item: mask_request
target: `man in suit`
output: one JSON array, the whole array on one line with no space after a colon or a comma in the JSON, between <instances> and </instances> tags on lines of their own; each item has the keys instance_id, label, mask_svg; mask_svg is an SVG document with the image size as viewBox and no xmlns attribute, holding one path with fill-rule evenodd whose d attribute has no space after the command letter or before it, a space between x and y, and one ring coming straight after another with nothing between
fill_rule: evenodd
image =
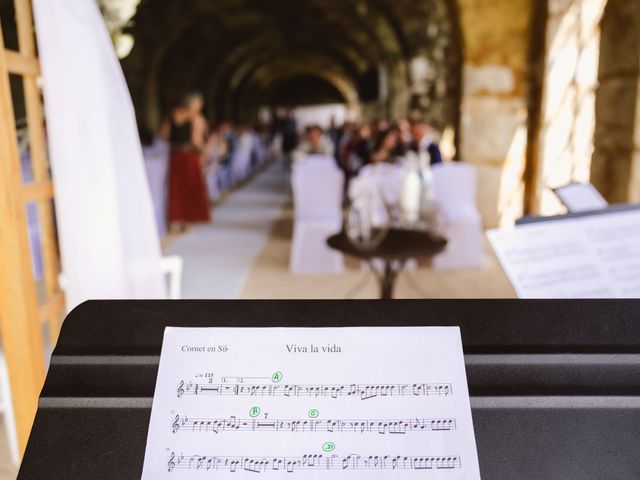
<instances>
[{"instance_id":1,"label":"man in suit","mask_svg":"<svg viewBox=\"0 0 640 480\"><path fill-rule=\"evenodd\" d=\"M417 153L428 153L430 157L430 164L433 165L438 163L442 163L442 157L440 149L433 136L432 129L426 120L422 117L417 117L412 119L411 124L411 133L413 137L413 141L410 147L411 150Z\"/></svg>"}]
</instances>

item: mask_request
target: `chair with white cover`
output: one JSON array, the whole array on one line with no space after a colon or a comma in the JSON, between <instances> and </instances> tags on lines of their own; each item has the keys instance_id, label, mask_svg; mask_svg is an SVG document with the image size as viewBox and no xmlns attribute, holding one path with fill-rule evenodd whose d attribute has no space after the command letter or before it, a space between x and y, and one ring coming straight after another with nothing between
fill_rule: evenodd
<instances>
[{"instance_id":1,"label":"chair with white cover","mask_svg":"<svg viewBox=\"0 0 640 480\"><path fill-rule=\"evenodd\" d=\"M160 257L160 269L165 280L166 285L165 298L172 300L180 300L182 297L182 281L184 262L183 258L178 255L170 255ZM67 278L63 271L58 276L58 285L63 292L67 289L68 285Z\"/></svg>"},{"instance_id":2,"label":"chair with white cover","mask_svg":"<svg viewBox=\"0 0 640 480\"><path fill-rule=\"evenodd\" d=\"M320 158L314 155L313 158L296 163L293 167L291 180L294 200L294 221L293 238L290 259L290 271L294 273L340 273L344 271L344 262L341 254L330 249L325 242L328 237L340 231L342 224L342 203L344 183L344 175L337 167L331 157Z\"/></svg>"},{"instance_id":3,"label":"chair with white cover","mask_svg":"<svg viewBox=\"0 0 640 480\"><path fill-rule=\"evenodd\" d=\"M205 172L205 180L209 197L209 199L215 201L219 200L222 194L221 187L221 182L222 166L218 163L214 163L207 166Z\"/></svg>"},{"instance_id":4,"label":"chair with white cover","mask_svg":"<svg viewBox=\"0 0 640 480\"><path fill-rule=\"evenodd\" d=\"M167 298L173 300L178 300L182 298L182 277L184 262L182 257L177 255L170 256L162 256L160 263L161 269L168 281L167 288Z\"/></svg>"},{"instance_id":5,"label":"chair with white cover","mask_svg":"<svg viewBox=\"0 0 640 480\"><path fill-rule=\"evenodd\" d=\"M241 182L247 178L251 170L251 157L253 149L253 136L248 132L244 132L237 137L235 148L231 157L231 170L232 180L234 184Z\"/></svg>"},{"instance_id":6,"label":"chair with white cover","mask_svg":"<svg viewBox=\"0 0 640 480\"><path fill-rule=\"evenodd\" d=\"M434 183L435 200L438 208L439 215L440 233L446 237L448 241L447 250L433 258L433 267L437 270L447 270L481 268L484 266L483 242L483 229L481 217L476 205L477 177L476 169L471 165L460 162L453 162L434 165L432 168Z\"/></svg>"}]
</instances>

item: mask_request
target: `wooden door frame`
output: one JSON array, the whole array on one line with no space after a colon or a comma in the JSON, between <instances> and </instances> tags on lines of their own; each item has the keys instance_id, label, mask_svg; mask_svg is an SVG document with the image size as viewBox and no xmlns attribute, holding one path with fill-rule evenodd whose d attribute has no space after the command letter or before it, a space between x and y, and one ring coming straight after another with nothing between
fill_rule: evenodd
<instances>
[{"instance_id":1,"label":"wooden door frame","mask_svg":"<svg viewBox=\"0 0 640 480\"><path fill-rule=\"evenodd\" d=\"M40 67L36 52L33 19L30 0L14 0L17 30L20 51L5 50L2 29L0 25L0 257L0 331L9 374L20 449L23 453L29 435L45 373L45 356L42 327L45 323L49 325L51 345L55 344L60 326L60 320L64 310L64 298L58 286L59 260L54 222L53 205L54 190L49 171L47 159L43 109L38 84ZM21 173L12 95L9 74L21 76L22 81L28 129L33 182L24 184ZM28 203L37 205L43 264L45 298L39 302L33 273L26 210Z\"/></svg>"}]
</instances>

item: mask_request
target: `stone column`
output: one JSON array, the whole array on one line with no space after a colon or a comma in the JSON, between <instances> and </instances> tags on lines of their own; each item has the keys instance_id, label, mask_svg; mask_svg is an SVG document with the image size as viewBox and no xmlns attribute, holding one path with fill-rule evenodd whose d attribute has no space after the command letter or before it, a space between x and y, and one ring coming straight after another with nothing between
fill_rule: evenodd
<instances>
[{"instance_id":1,"label":"stone column","mask_svg":"<svg viewBox=\"0 0 640 480\"><path fill-rule=\"evenodd\" d=\"M540 135L540 176L537 182L538 188L537 196L540 214L563 213L563 208L551 189L574 181L589 182L595 123L595 92L598 82L600 35L599 25L607 0L549 0L549 15L547 27L547 46L542 113L542 125Z\"/></svg>"},{"instance_id":2,"label":"stone column","mask_svg":"<svg viewBox=\"0 0 640 480\"><path fill-rule=\"evenodd\" d=\"M486 227L509 224L522 214L524 185L522 180L525 163L527 132L527 113L526 80L531 8L530 0L458 0L464 46L464 71L461 113L461 160L475 165L478 170L478 203Z\"/></svg>"},{"instance_id":3,"label":"stone column","mask_svg":"<svg viewBox=\"0 0 640 480\"><path fill-rule=\"evenodd\" d=\"M634 148L632 158L629 181L628 197L628 201L636 203L640 203L640 100L636 107L635 131L634 134ZM640 81L639 83L638 99L640 99Z\"/></svg>"},{"instance_id":4,"label":"stone column","mask_svg":"<svg viewBox=\"0 0 640 480\"><path fill-rule=\"evenodd\" d=\"M640 64L640 3L623 0L609 0L602 19L599 73L599 85L596 98L596 118L595 149L591 166L592 182L610 202L618 203L640 198L637 160L640 154L640 136L638 95Z\"/></svg>"}]
</instances>

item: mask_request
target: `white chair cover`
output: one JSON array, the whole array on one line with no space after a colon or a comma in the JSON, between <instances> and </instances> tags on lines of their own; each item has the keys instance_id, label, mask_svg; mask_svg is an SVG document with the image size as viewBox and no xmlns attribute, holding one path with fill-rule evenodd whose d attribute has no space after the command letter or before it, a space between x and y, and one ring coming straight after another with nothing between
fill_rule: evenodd
<instances>
[{"instance_id":1,"label":"white chair cover","mask_svg":"<svg viewBox=\"0 0 640 480\"><path fill-rule=\"evenodd\" d=\"M245 179L249 175L251 164L251 156L254 144L252 133L246 132L237 137L235 148L232 154L231 163L231 170L233 183L238 183Z\"/></svg>"},{"instance_id":2,"label":"white chair cover","mask_svg":"<svg viewBox=\"0 0 640 480\"><path fill-rule=\"evenodd\" d=\"M166 210L167 188L167 178L169 159L169 146L167 142L161 139L156 139L151 146L143 148L143 153L147 175L153 203L155 217L159 236L162 237L166 232L167 214Z\"/></svg>"},{"instance_id":3,"label":"white chair cover","mask_svg":"<svg viewBox=\"0 0 640 480\"><path fill-rule=\"evenodd\" d=\"M433 174L435 193L435 199L439 209L444 218L448 219L472 217L475 219L480 219L476 204L477 180L477 173L475 167L469 164L460 162L451 162L434 165L431 169Z\"/></svg>"},{"instance_id":4,"label":"white chair cover","mask_svg":"<svg viewBox=\"0 0 640 480\"><path fill-rule=\"evenodd\" d=\"M266 159L266 146L261 135L254 131L253 136L253 149L256 161L256 166L261 165Z\"/></svg>"},{"instance_id":5,"label":"white chair cover","mask_svg":"<svg viewBox=\"0 0 640 480\"><path fill-rule=\"evenodd\" d=\"M290 263L290 270L294 273L340 273L344 271L344 265L342 255L330 249L326 244L326 239L341 229L342 221L342 202L344 183L344 175L337 167L334 160L329 157L310 157L309 159L294 165L292 173L292 185L294 201L294 229Z\"/></svg>"},{"instance_id":6,"label":"white chair cover","mask_svg":"<svg viewBox=\"0 0 640 480\"><path fill-rule=\"evenodd\" d=\"M215 163L210 165L206 167L205 178L206 184L208 191L209 198L214 201L216 201L220 199L222 193L221 190L221 180L222 168L220 164Z\"/></svg>"},{"instance_id":7,"label":"white chair cover","mask_svg":"<svg viewBox=\"0 0 640 480\"><path fill-rule=\"evenodd\" d=\"M300 159L308 164L313 164L322 166L325 165L331 165L337 169L336 161L332 156L317 154L306 154Z\"/></svg>"},{"instance_id":8,"label":"white chair cover","mask_svg":"<svg viewBox=\"0 0 640 480\"><path fill-rule=\"evenodd\" d=\"M434 165L432 169L434 180L435 199L438 207L442 233L450 241L446 251L434 258L433 267L438 270L466 269L471 268L482 268L484 264L483 245L483 234L481 218L476 203L477 174L475 168L471 165L459 162Z\"/></svg>"}]
</instances>

